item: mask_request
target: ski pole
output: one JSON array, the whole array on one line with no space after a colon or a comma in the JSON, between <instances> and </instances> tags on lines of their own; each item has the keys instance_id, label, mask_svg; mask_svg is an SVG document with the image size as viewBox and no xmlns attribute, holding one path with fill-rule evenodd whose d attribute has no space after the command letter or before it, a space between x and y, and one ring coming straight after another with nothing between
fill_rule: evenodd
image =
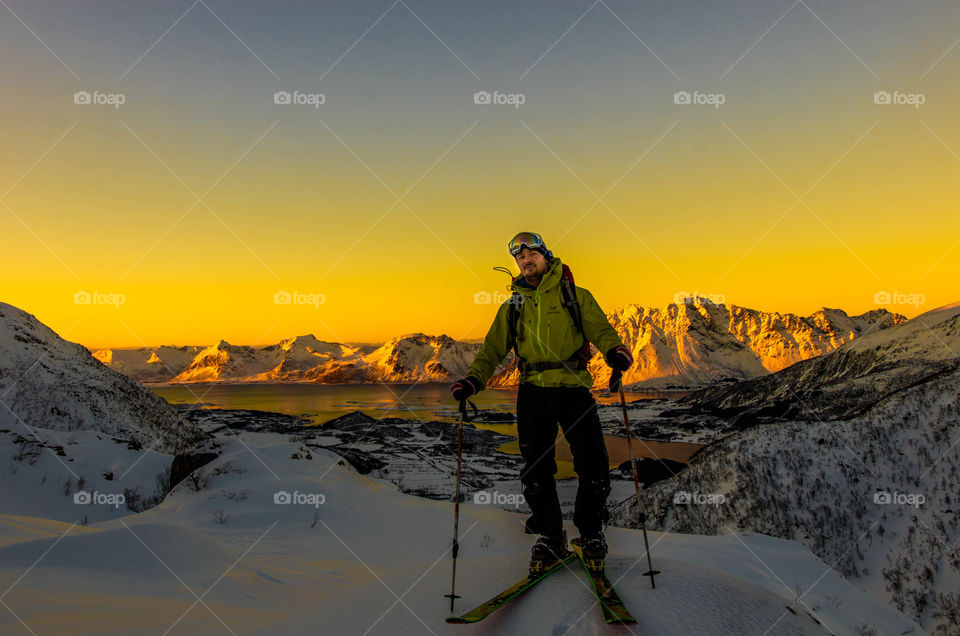
<instances>
[{"instance_id":1,"label":"ski pole","mask_svg":"<svg viewBox=\"0 0 960 636\"><path fill-rule=\"evenodd\" d=\"M615 388L619 393L625 427L637 501L639 519L643 535L648 565L648 571L643 574L649 577L653 589L655 589L655 575L661 572L653 569L645 521L645 515L641 508L639 481L635 458L632 449L632 439L624 394L622 386L622 372L616 368L611 376L610 386L611 390Z\"/></svg>"},{"instance_id":2,"label":"ski pole","mask_svg":"<svg viewBox=\"0 0 960 636\"><path fill-rule=\"evenodd\" d=\"M459 550L458 535L460 492L462 457L462 448L463 426L464 421L468 421L466 405L469 403L473 409L474 415L477 413L477 407L467 399L459 401L459 409L460 417L458 421L457 460L454 517L454 531L452 547L452 570L451 593L443 596L450 597L451 614L454 610L455 599L461 597L455 594L456 564Z\"/></svg>"}]
</instances>

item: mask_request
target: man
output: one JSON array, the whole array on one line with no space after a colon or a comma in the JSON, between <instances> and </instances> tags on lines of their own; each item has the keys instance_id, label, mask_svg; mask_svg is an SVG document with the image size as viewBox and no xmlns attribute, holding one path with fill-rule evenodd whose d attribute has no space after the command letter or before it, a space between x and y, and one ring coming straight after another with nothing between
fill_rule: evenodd
<instances>
[{"instance_id":1,"label":"man","mask_svg":"<svg viewBox=\"0 0 960 636\"><path fill-rule=\"evenodd\" d=\"M539 234L522 231L508 243L509 250L520 269L520 275L512 280L514 295L499 307L496 317L465 378L450 386L454 399L461 401L481 390L512 347L519 360L520 374L517 398L517 421L519 445L524 464L521 473L523 493L532 513L525 526L526 532L540 535L532 551L532 568L538 562L552 561L566 553L562 524L562 515L555 484L555 443L559 423L571 449L579 481L573 521L580 533L585 557L602 560L607 550L602 528L607 520L606 499L609 494L609 461L595 401L590 391L593 379L587 369L591 342L603 353L607 365L625 372L634 360L590 292L574 285L570 270L548 250Z\"/></svg>"}]
</instances>

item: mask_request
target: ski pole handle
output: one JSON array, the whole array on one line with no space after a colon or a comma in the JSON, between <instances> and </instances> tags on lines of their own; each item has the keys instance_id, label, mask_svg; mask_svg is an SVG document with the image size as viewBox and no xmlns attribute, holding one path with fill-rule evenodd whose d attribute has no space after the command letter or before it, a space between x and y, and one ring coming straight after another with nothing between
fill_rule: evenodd
<instances>
[{"instance_id":1,"label":"ski pole handle","mask_svg":"<svg viewBox=\"0 0 960 636\"><path fill-rule=\"evenodd\" d=\"M622 387L622 372L618 369L614 369L611 375L609 387L609 393L616 393L620 391Z\"/></svg>"}]
</instances>

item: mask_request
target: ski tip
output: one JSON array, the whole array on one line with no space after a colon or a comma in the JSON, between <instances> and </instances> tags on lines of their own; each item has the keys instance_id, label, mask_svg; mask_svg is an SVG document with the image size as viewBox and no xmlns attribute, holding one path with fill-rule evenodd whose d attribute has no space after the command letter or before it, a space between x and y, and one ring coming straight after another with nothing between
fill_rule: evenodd
<instances>
[{"instance_id":1,"label":"ski tip","mask_svg":"<svg viewBox=\"0 0 960 636\"><path fill-rule=\"evenodd\" d=\"M466 624L471 623L477 621L472 621L460 616L453 616L446 618L445 622L449 624Z\"/></svg>"}]
</instances>

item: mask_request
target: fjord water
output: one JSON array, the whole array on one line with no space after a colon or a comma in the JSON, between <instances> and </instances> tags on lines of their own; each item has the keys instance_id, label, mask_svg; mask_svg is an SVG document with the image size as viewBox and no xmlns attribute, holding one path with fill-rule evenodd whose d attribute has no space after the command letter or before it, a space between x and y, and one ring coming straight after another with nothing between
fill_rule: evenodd
<instances>
[{"instance_id":1,"label":"fjord water","mask_svg":"<svg viewBox=\"0 0 960 636\"><path fill-rule=\"evenodd\" d=\"M301 416L318 425L352 411L361 411L374 418L393 417L424 421L437 420L455 423L457 418L456 403L449 394L449 385L433 383L413 384L379 384L236 383L149 385L150 389L171 403L203 404L213 408L261 410ZM633 446L635 457L657 457L685 463L700 445L681 442L662 442L650 440L635 440ZM488 389L470 398L481 409L510 414L515 413L516 389ZM625 438L605 436L611 467L630 459ZM568 445L561 435L557 442L558 478L572 474L572 456ZM516 422L484 423L479 426L516 437ZM656 397L661 394L636 392L627 394L628 401ZM519 452L515 440L504 445L500 450L515 454ZM617 397L595 395L599 403L616 403Z\"/></svg>"}]
</instances>

